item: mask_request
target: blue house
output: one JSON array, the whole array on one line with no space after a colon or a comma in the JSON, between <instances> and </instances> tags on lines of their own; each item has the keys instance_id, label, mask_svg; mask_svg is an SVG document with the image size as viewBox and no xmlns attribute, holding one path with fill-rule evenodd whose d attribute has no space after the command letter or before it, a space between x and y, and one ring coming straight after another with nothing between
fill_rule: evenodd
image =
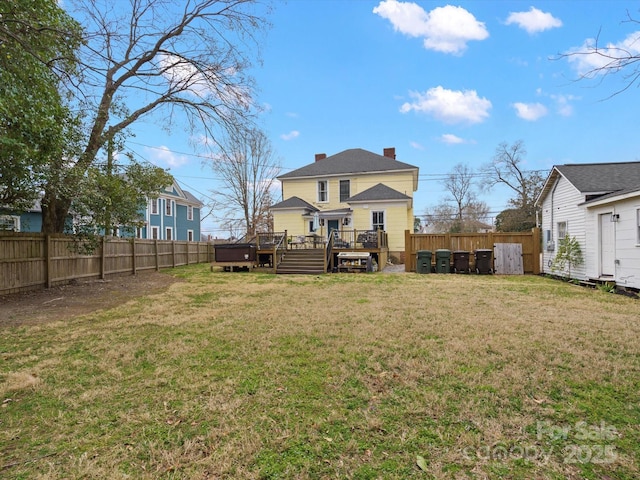
<instances>
[{"instance_id":1,"label":"blue house","mask_svg":"<svg viewBox=\"0 0 640 480\"><path fill-rule=\"evenodd\" d=\"M200 241L200 220L201 216L202 202L189 192L182 189L175 180L172 185L162 190L156 198L150 199L144 212L145 226L137 230L137 238L167 240L190 241Z\"/></svg>"},{"instance_id":2,"label":"blue house","mask_svg":"<svg viewBox=\"0 0 640 480\"><path fill-rule=\"evenodd\" d=\"M136 237L146 239L189 241L199 241L201 231L200 220L203 203L187 191L182 189L175 180L173 184L162 190L157 197L149 200L145 209L141 214L144 219L145 225L136 231ZM19 214L0 214L0 230L6 230L18 232L40 232L42 225L42 214L39 201L30 210Z\"/></svg>"}]
</instances>

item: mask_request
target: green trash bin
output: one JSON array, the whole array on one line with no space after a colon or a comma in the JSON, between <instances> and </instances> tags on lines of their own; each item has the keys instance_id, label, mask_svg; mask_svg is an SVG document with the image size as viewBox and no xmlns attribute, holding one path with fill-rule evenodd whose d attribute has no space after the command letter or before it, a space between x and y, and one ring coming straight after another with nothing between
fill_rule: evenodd
<instances>
[{"instance_id":1,"label":"green trash bin","mask_svg":"<svg viewBox=\"0 0 640 480\"><path fill-rule=\"evenodd\" d=\"M431 268L432 252L427 250L417 250L416 272L420 274L427 274L431 272Z\"/></svg>"},{"instance_id":2,"label":"green trash bin","mask_svg":"<svg viewBox=\"0 0 640 480\"><path fill-rule=\"evenodd\" d=\"M439 249L435 251L436 257L436 273L450 273L450 263L451 251L447 249Z\"/></svg>"}]
</instances>

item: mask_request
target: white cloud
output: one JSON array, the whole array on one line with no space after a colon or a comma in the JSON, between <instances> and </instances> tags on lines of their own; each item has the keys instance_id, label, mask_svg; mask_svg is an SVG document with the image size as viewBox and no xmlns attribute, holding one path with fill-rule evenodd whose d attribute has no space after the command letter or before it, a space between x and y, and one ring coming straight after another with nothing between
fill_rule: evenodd
<instances>
[{"instance_id":1,"label":"white cloud","mask_svg":"<svg viewBox=\"0 0 640 480\"><path fill-rule=\"evenodd\" d=\"M286 141L292 140L296 138L300 135L300 132L296 130L294 130L290 132L289 133L280 135L280 138Z\"/></svg>"},{"instance_id":2,"label":"white cloud","mask_svg":"<svg viewBox=\"0 0 640 480\"><path fill-rule=\"evenodd\" d=\"M297 118L299 117L298 113L294 112L287 112L285 115L290 118Z\"/></svg>"},{"instance_id":3,"label":"white cloud","mask_svg":"<svg viewBox=\"0 0 640 480\"><path fill-rule=\"evenodd\" d=\"M148 160L157 165L163 167L168 167L177 168L188 163L188 158L184 155L173 152L166 146L160 146L158 147L144 147L148 157Z\"/></svg>"},{"instance_id":4,"label":"white cloud","mask_svg":"<svg viewBox=\"0 0 640 480\"><path fill-rule=\"evenodd\" d=\"M572 95L551 95L551 98L556 101L556 108L559 115L567 117L573 115L573 107L570 102L579 98Z\"/></svg>"},{"instance_id":5,"label":"white cloud","mask_svg":"<svg viewBox=\"0 0 640 480\"><path fill-rule=\"evenodd\" d=\"M408 92L413 101L404 103L399 110L403 113L407 113L413 110L417 112L426 113L443 122L448 124L463 123L482 123L489 115L489 110L492 106L491 102L485 98L480 98L474 90L457 91L445 89L440 85L423 93L417 92Z\"/></svg>"},{"instance_id":6,"label":"white cloud","mask_svg":"<svg viewBox=\"0 0 640 480\"><path fill-rule=\"evenodd\" d=\"M640 55L640 30L630 34L622 41L615 43L608 43L603 46L598 46L595 39L586 39L581 46L572 48L566 53L569 63L573 65L577 72L581 75L595 75L599 73L606 73L602 68L610 64L615 65L615 59L622 58L636 57Z\"/></svg>"},{"instance_id":7,"label":"white cloud","mask_svg":"<svg viewBox=\"0 0 640 480\"><path fill-rule=\"evenodd\" d=\"M529 11L525 12L511 12L506 21L506 25L516 24L530 34L534 34L548 29L561 27L563 25L560 19L553 17L552 14L543 12L535 7L531 7Z\"/></svg>"},{"instance_id":8,"label":"white cloud","mask_svg":"<svg viewBox=\"0 0 640 480\"><path fill-rule=\"evenodd\" d=\"M535 121L545 116L548 112L547 108L543 105L539 103L531 103L527 104L525 103L517 102L512 105L516 110L517 116L525 120L530 121Z\"/></svg>"},{"instance_id":9,"label":"white cloud","mask_svg":"<svg viewBox=\"0 0 640 480\"><path fill-rule=\"evenodd\" d=\"M441 135L440 140L442 143L449 144L449 145L466 143L465 140L453 134L445 134Z\"/></svg>"},{"instance_id":10,"label":"white cloud","mask_svg":"<svg viewBox=\"0 0 640 480\"><path fill-rule=\"evenodd\" d=\"M418 150L422 150L421 151L425 149L423 145L417 142L413 141L411 141L410 144L411 147Z\"/></svg>"},{"instance_id":11,"label":"white cloud","mask_svg":"<svg viewBox=\"0 0 640 480\"><path fill-rule=\"evenodd\" d=\"M423 38L424 48L445 53L460 54L467 48L467 42L475 40L484 40L490 36L483 22L479 22L472 14L463 8L449 5L438 7L428 12L414 2L400 2L396 0L385 0L380 2L378 6L373 9L374 13L390 21L395 30L409 36Z\"/></svg>"}]
</instances>

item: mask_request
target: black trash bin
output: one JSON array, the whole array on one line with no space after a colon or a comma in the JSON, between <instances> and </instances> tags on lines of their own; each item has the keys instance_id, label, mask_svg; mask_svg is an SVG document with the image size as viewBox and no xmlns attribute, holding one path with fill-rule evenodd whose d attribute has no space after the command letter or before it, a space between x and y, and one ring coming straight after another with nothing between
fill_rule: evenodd
<instances>
[{"instance_id":1,"label":"black trash bin","mask_svg":"<svg viewBox=\"0 0 640 480\"><path fill-rule=\"evenodd\" d=\"M454 273L470 273L469 262L469 251L453 251L453 263Z\"/></svg>"},{"instance_id":2,"label":"black trash bin","mask_svg":"<svg viewBox=\"0 0 640 480\"><path fill-rule=\"evenodd\" d=\"M450 261L451 251L447 249L439 249L435 251L436 257L436 273L450 273Z\"/></svg>"},{"instance_id":3,"label":"black trash bin","mask_svg":"<svg viewBox=\"0 0 640 480\"><path fill-rule=\"evenodd\" d=\"M491 249L479 249L475 251L475 267L476 273L481 274L490 274L493 272L492 257L492 253L493 253Z\"/></svg>"},{"instance_id":4,"label":"black trash bin","mask_svg":"<svg viewBox=\"0 0 640 480\"><path fill-rule=\"evenodd\" d=\"M418 250L417 253L416 268L416 272L420 274L427 274L431 272L431 266L432 252L428 250Z\"/></svg>"}]
</instances>

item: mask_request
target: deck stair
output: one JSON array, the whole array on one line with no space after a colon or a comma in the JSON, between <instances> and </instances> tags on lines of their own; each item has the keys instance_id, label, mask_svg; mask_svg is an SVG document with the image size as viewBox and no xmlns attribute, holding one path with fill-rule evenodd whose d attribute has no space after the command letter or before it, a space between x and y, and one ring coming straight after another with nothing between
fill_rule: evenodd
<instances>
[{"instance_id":1,"label":"deck stair","mask_svg":"<svg viewBox=\"0 0 640 480\"><path fill-rule=\"evenodd\" d=\"M276 272L278 274L321 274L325 273L324 268L324 257L325 253L324 249L301 249L297 250L293 249L286 252L282 261L278 266Z\"/></svg>"}]
</instances>

